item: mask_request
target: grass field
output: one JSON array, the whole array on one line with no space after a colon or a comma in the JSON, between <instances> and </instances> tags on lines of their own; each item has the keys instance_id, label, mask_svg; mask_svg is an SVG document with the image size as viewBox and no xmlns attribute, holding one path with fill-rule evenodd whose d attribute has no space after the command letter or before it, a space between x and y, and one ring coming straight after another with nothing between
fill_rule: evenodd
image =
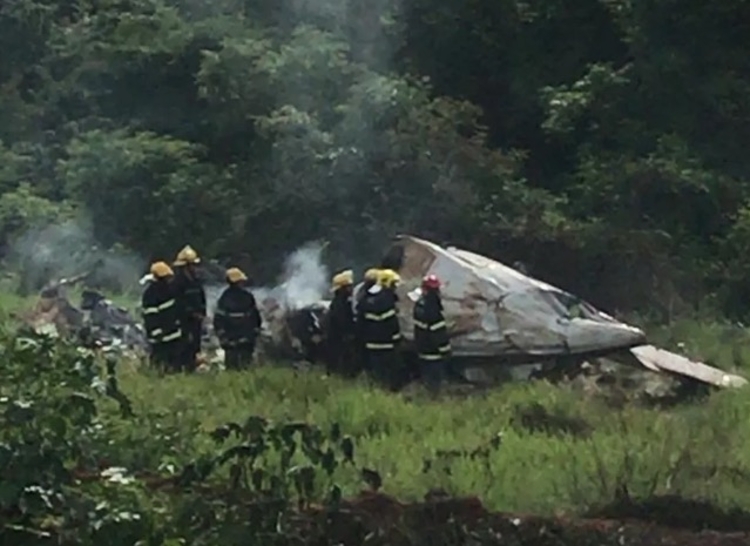
<instances>
[{"instance_id":1,"label":"grass field","mask_svg":"<svg viewBox=\"0 0 750 546\"><path fill-rule=\"evenodd\" d=\"M183 462L196 455L215 449L206 432L228 421L241 421L253 414L276 420L304 420L325 428L336 422L356 440L358 463L381 472L384 491L405 500L419 499L431 489L440 488L453 495L477 495L493 509L539 513L580 512L611 502L623 485L636 498L667 494L709 499L720 505L750 507L750 438L747 433L750 416L750 401L745 390L718 392L701 402L662 411L628 405L617 409L599 397L583 397L577 389L540 382L510 384L486 393L431 399L418 387L401 394L389 394L363 381L351 382L325 377L319 370L297 371L265 363L250 371L159 378L125 363L121 370L122 389L133 399L138 414L142 416L137 430L124 428L121 433L150 447L137 453L148 461L134 461L135 466L160 464L171 457ZM501 446L486 457L439 456L438 451L463 450L468 452L487 444L497 433L502 433ZM696 327L691 331L704 333L706 348L718 350L719 327ZM364 487L357 476L341 475L339 481L350 495ZM726 349L714 355L722 366L730 367L739 350ZM159 429L172 431L171 443L150 442ZM553 418L533 414L531 406L540 403ZM431 468L425 471L425 461L432 461Z\"/></svg>"},{"instance_id":2,"label":"grass field","mask_svg":"<svg viewBox=\"0 0 750 546\"><path fill-rule=\"evenodd\" d=\"M747 389L715 392L707 398L666 409L652 409L581 391L570 385L553 385L542 381L513 383L483 392L450 392L434 399L416 385L396 395L370 385L365 379L350 381L325 376L320 369L296 370L278 363L260 362L252 370L159 377L135 361L121 360L116 367L120 388L132 401L135 417L122 420L113 401L101 400L102 425L110 435L102 464L161 473L175 472L203 456L216 455L219 450L209 432L229 422L243 423L249 416L260 416L282 423L302 420L328 430L335 424L354 440L357 469L341 464L332 476L347 498L367 488L358 471L363 467L376 471L382 478L382 491L404 501L418 501L438 489L450 496L477 496L489 509L544 515L588 515L626 496L636 501L666 496L705 500L722 509L750 509L750 404ZM680 346L690 355L750 377L750 350L747 330L733 325L685 320L668 326L647 328L654 342L669 348ZM6 294L0 300L2 310L13 313L31 302ZM226 472L215 479L226 481ZM323 483L316 477L322 495Z\"/></svg>"}]
</instances>

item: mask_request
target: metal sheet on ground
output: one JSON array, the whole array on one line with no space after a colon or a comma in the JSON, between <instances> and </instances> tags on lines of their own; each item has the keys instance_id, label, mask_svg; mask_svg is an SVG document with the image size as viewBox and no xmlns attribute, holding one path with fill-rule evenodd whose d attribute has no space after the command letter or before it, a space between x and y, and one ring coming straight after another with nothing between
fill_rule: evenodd
<instances>
[{"instance_id":1,"label":"metal sheet on ground","mask_svg":"<svg viewBox=\"0 0 750 546\"><path fill-rule=\"evenodd\" d=\"M644 345L629 349L631 353L646 367L689 377L719 387L740 387L747 384L747 380L735 374L730 374L701 362L695 362L681 355L650 345Z\"/></svg>"}]
</instances>

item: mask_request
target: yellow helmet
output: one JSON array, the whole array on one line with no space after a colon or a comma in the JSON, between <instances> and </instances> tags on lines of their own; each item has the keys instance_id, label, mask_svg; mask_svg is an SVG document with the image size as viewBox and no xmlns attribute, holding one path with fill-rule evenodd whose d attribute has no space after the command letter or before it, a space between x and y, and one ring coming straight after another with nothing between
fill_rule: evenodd
<instances>
[{"instance_id":1,"label":"yellow helmet","mask_svg":"<svg viewBox=\"0 0 750 546\"><path fill-rule=\"evenodd\" d=\"M200 259L196 252L190 245L186 245L178 254L173 264L177 266L182 266L188 264L195 264L200 263Z\"/></svg>"},{"instance_id":2,"label":"yellow helmet","mask_svg":"<svg viewBox=\"0 0 750 546\"><path fill-rule=\"evenodd\" d=\"M159 261L152 264L150 268L150 272L152 276L158 279L173 276L173 271L167 263L163 261Z\"/></svg>"},{"instance_id":3,"label":"yellow helmet","mask_svg":"<svg viewBox=\"0 0 750 546\"><path fill-rule=\"evenodd\" d=\"M342 287L346 286L350 286L354 284L354 275L353 270L345 270L335 275L332 279L332 289L335 290Z\"/></svg>"},{"instance_id":4,"label":"yellow helmet","mask_svg":"<svg viewBox=\"0 0 750 546\"><path fill-rule=\"evenodd\" d=\"M231 283L235 283L243 281L247 281L248 279L245 273L240 269L236 267L232 267L226 271L226 275L227 281Z\"/></svg>"},{"instance_id":5,"label":"yellow helmet","mask_svg":"<svg viewBox=\"0 0 750 546\"><path fill-rule=\"evenodd\" d=\"M376 268L370 268L365 272L364 277L365 280L370 281L376 282L377 281L379 276L380 270Z\"/></svg>"},{"instance_id":6,"label":"yellow helmet","mask_svg":"<svg viewBox=\"0 0 750 546\"><path fill-rule=\"evenodd\" d=\"M378 280L378 284L385 288L389 288L393 287L399 283L401 279L397 272L391 269L386 269L379 272Z\"/></svg>"}]
</instances>

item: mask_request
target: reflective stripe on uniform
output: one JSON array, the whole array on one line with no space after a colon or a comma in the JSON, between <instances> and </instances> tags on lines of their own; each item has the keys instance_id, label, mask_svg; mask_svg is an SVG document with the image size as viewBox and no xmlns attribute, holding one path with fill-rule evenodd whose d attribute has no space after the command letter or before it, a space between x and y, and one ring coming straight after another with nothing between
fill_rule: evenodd
<instances>
[{"instance_id":1,"label":"reflective stripe on uniform","mask_svg":"<svg viewBox=\"0 0 750 546\"><path fill-rule=\"evenodd\" d=\"M437 322L431 325L417 320L413 320L415 327L425 330L435 331L441 328L446 327L446 322L443 320Z\"/></svg>"},{"instance_id":2,"label":"reflective stripe on uniform","mask_svg":"<svg viewBox=\"0 0 750 546\"><path fill-rule=\"evenodd\" d=\"M375 350L379 350L394 349L395 345L392 343L366 343L365 345L366 349Z\"/></svg>"},{"instance_id":3,"label":"reflective stripe on uniform","mask_svg":"<svg viewBox=\"0 0 750 546\"><path fill-rule=\"evenodd\" d=\"M142 309L144 314L156 314L162 311L171 307L175 304L175 299L171 299L157 306Z\"/></svg>"},{"instance_id":4,"label":"reflective stripe on uniform","mask_svg":"<svg viewBox=\"0 0 750 546\"><path fill-rule=\"evenodd\" d=\"M220 343L225 346L233 346L250 343L251 339L244 337L238 339L234 339L220 338Z\"/></svg>"},{"instance_id":5,"label":"reflective stripe on uniform","mask_svg":"<svg viewBox=\"0 0 750 546\"><path fill-rule=\"evenodd\" d=\"M442 346L438 349L441 353L445 353L450 352L451 348L450 344L449 343Z\"/></svg>"},{"instance_id":6,"label":"reflective stripe on uniform","mask_svg":"<svg viewBox=\"0 0 750 546\"><path fill-rule=\"evenodd\" d=\"M231 318L247 318L252 316L252 312L229 312L219 309L217 309L214 314L220 316L225 316Z\"/></svg>"},{"instance_id":7,"label":"reflective stripe on uniform","mask_svg":"<svg viewBox=\"0 0 750 546\"><path fill-rule=\"evenodd\" d=\"M150 334L148 338L149 343L154 344L165 343L176 340L182 337L182 333L181 330L177 330L169 334L165 335L160 335L163 330L156 330Z\"/></svg>"},{"instance_id":8,"label":"reflective stripe on uniform","mask_svg":"<svg viewBox=\"0 0 750 546\"><path fill-rule=\"evenodd\" d=\"M181 330L176 330L176 331L170 334L166 335L161 338L162 342L166 342L175 340L180 338L182 334Z\"/></svg>"},{"instance_id":9,"label":"reflective stripe on uniform","mask_svg":"<svg viewBox=\"0 0 750 546\"><path fill-rule=\"evenodd\" d=\"M415 327L426 330L434 331L446 326L446 321L442 320L430 325L421 321L413 320Z\"/></svg>"},{"instance_id":10,"label":"reflective stripe on uniform","mask_svg":"<svg viewBox=\"0 0 750 546\"><path fill-rule=\"evenodd\" d=\"M418 354L418 357L423 360L433 361L442 360L444 357L444 355L438 354Z\"/></svg>"},{"instance_id":11,"label":"reflective stripe on uniform","mask_svg":"<svg viewBox=\"0 0 750 546\"><path fill-rule=\"evenodd\" d=\"M165 335L159 335L163 332L160 330L151 333L148 337L148 341L151 343L163 343L175 340L181 338L182 334L181 330L177 330L169 334Z\"/></svg>"},{"instance_id":12,"label":"reflective stripe on uniform","mask_svg":"<svg viewBox=\"0 0 750 546\"><path fill-rule=\"evenodd\" d=\"M392 339L395 341L399 341L401 338L401 333L399 332L394 334L393 333Z\"/></svg>"},{"instance_id":13,"label":"reflective stripe on uniform","mask_svg":"<svg viewBox=\"0 0 750 546\"><path fill-rule=\"evenodd\" d=\"M382 321L396 315L395 308L385 312L381 314L369 313L365 313L365 319L375 321Z\"/></svg>"}]
</instances>

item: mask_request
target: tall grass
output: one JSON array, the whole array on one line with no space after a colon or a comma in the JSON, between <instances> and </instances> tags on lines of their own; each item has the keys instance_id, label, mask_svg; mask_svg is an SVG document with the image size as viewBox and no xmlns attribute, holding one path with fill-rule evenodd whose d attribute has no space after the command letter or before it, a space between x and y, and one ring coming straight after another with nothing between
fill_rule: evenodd
<instances>
[{"instance_id":1,"label":"tall grass","mask_svg":"<svg viewBox=\"0 0 750 546\"><path fill-rule=\"evenodd\" d=\"M131 361L120 363L121 388L133 399L137 417L128 423L112 418L124 445L133 447L112 456L135 467L173 468L215 448L206 432L229 421L240 421L253 414L270 418L303 420L325 426L336 423L356 440L358 462L381 473L385 491L405 500L419 499L436 487L454 495L478 495L491 509L543 513L563 512L580 513L623 496L635 498L667 494L707 499L723 506L750 507L750 398L746 389L717 392L704 401L667 410L651 409L629 405L614 407L598 397L586 395L571 386L555 386L544 382L512 383L487 392L433 399L418 387L401 394L386 393L363 380L349 381L324 376L320 370L299 371L265 362L248 371L160 377ZM665 327L645 326L654 344L681 351L722 368L750 375L750 335L746 329L722 322L682 320ZM28 305L29 301L0 292L0 309L6 314ZM500 432L502 436L500 447L478 458L459 453L485 445ZM350 495L362 488L360 478L343 470L339 480ZM554 426L556 419L579 424L577 429Z\"/></svg>"},{"instance_id":2,"label":"tall grass","mask_svg":"<svg viewBox=\"0 0 750 546\"><path fill-rule=\"evenodd\" d=\"M139 455L152 464L178 463L214 448L205 432L228 421L241 421L252 413L274 419L304 420L324 427L336 422L356 440L358 462L381 473L384 483L383 490L405 500L419 499L435 487L455 495L477 495L493 509L536 513L581 512L605 504L622 495L636 498L667 494L706 499L721 505L750 507L750 436L750 401L745 390L715 393L706 402L665 411L635 407L613 409L596 398L583 397L578 391L541 382L511 384L485 394L432 399L419 389L394 395L370 386L366 381L348 382L323 376L318 370L300 372L265 364L249 371L159 378L131 367L122 370L123 386L142 418L137 427L122 430L123 435L144 446ZM530 431L530 424L520 417L536 403L550 414L581 424L581 433L555 429L552 423ZM473 449L486 444L498 433L502 434L501 446L484 457L450 456L438 453ZM357 476L339 476L349 495L358 492L362 485Z\"/></svg>"}]
</instances>

